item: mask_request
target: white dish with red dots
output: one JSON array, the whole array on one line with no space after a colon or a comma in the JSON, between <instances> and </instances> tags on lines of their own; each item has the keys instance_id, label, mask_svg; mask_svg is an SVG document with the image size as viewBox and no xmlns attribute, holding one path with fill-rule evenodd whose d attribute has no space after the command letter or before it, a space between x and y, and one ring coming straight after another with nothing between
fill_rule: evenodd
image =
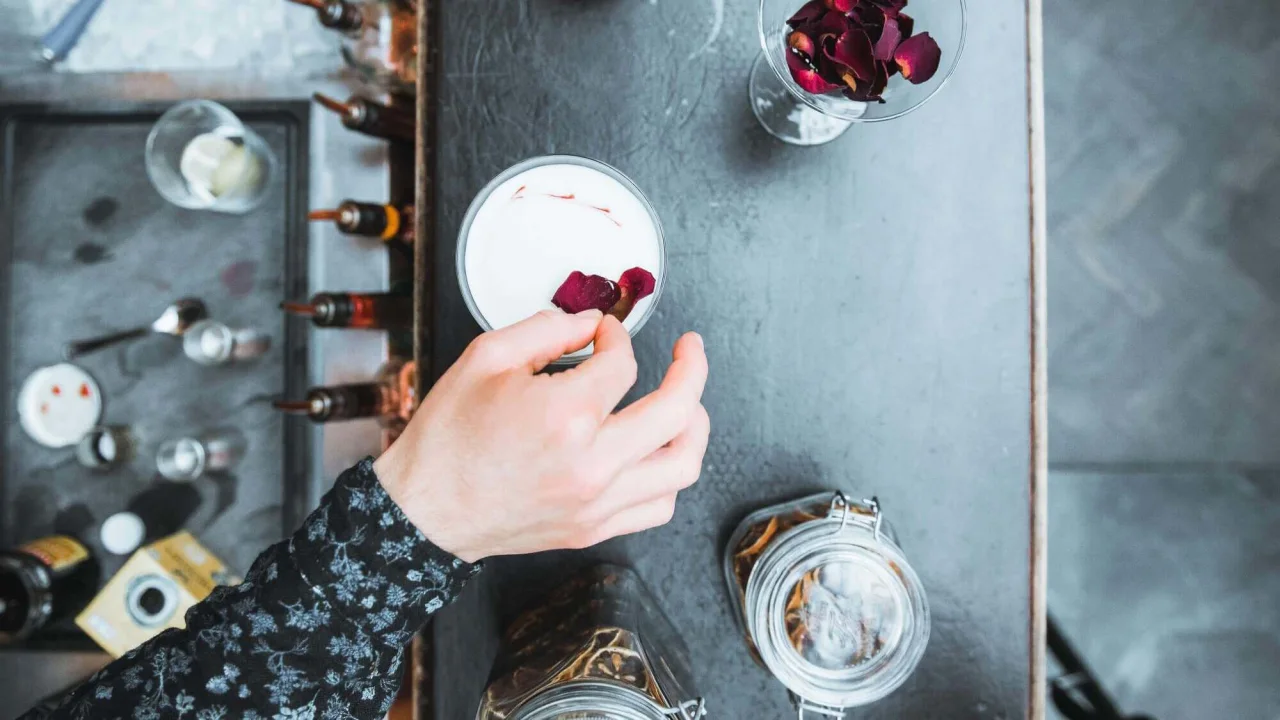
<instances>
[{"instance_id":1,"label":"white dish with red dots","mask_svg":"<svg viewBox=\"0 0 1280 720\"><path fill-rule=\"evenodd\" d=\"M18 412L21 425L30 437L42 445L53 448L67 447L76 443L99 423L102 410L101 394L95 381L82 369L67 362L38 369L27 378L18 396Z\"/></svg>"}]
</instances>

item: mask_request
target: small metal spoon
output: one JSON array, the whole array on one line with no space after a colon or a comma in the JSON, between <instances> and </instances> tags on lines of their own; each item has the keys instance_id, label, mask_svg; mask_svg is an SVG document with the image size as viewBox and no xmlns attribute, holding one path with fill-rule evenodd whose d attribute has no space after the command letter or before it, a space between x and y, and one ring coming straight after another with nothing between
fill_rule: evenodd
<instances>
[{"instance_id":1,"label":"small metal spoon","mask_svg":"<svg viewBox=\"0 0 1280 720\"><path fill-rule=\"evenodd\" d=\"M64 349L64 357L69 360L130 340L141 338L151 333L156 333L181 336L195 323L207 317L207 310L202 301L196 298L183 298L168 306L159 318L150 325L116 333L94 339L69 343Z\"/></svg>"}]
</instances>

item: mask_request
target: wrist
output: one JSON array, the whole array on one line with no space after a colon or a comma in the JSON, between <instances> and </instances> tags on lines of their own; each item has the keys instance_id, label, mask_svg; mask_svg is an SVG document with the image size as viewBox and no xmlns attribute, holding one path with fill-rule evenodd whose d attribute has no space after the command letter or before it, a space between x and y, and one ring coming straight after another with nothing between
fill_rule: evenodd
<instances>
[{"instance_id":1,"label":"wrist","mask_svg":"<svg viewBox=\"0 0 1280 720\"><path fill-rule=\"evenodd\" d=\"M461 532L465 521L464 514L451 509L443 483L433 482L428 473L424 475L420 464L396 442L374 461L374 471L384 490L409 521L427 540L442 550L468 563L474 563L484 557L483 552L465 542Z\"/></svg>"}]
</instances>

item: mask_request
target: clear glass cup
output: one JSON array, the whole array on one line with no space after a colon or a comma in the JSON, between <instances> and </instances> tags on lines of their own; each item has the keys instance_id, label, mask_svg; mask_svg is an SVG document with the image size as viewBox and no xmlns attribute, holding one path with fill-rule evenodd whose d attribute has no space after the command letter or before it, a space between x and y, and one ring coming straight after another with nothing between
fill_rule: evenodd
<instances>
[{"instance_id":1,"label":"clear glass cup","mask_svg":"<svg viewBox=\"0 0 1280 720\"><path fill-rule=\"evenodd\" d=\"M175 481L193 481L211 472L224 472L234 467L243 457L246 447L246 440L239 431L232 429L220 429L202 433L196 436L172 439L163 443L157 451L156 462L158 472L167 479Z\"/></svg>"},{"instance_id":2,"label":"clear glass cup","mask_svg":"<svg viewBox=\"0 0 1280 720\"><path fill-rule=\"evenodd\" d=\"M192 360L202 365L218 365L236 361L245 361L260 357L270 349L270 336L253 329L234 329L220 322L212 320L204 320L195 324L184 333L183 340L184 353Z\"/></svg>"},{"instance_id":3,"label":"clear glass cup","mask_svg":"<svg viewBox=\"0 0 1280 720\"><path fill-rule=\"evenodd\" d=\"M653 315L665 287L667 258L663 228L656 210L637 185L619 170L602 162L583 157L567 155L556 155L532 158L516 164L499 174L480 191L472 202L462 223L457 240L456 268L460 289L467 307L481 328L487 332L496 328L479 308L468 279L467 262L468 239L477 216L497 189L521 174L537 168L558 165L578 166L594 170L618 182L642 207L656 235L659 268L644 268L654 273L656 284L653 294L641 302L645 307L634 321L629 316L626 325L633 338ZM564 356L551 364L559 366L577 365L590 357L593 350L590 346L586 349ZM530 308L529 315L542 308ZM573 268L587 272L588 268Z\"/></svg>"},{"instance_id":4,"label":"clear glass cup","mask_svg":"<svg viewBox=\"0 0 1280 720\"><path fill-rule=\"evenodd\" d=\"M149 176L157 191L169 201L181 207L230 213L246 213L260 203L276 167L276 158L265 142L226 107L208 100L194 100L175 105L162 115L150 132L146 143L145 164Z\"/></svg>"},{"instance_id":5,"label":"clear glass cup","mask_svg":"<svg viewBox=\"0 0 1280 720\"><path fill-rule=\"evenodd\" d=\"M829 142L840 136L854 123L882 122L902 117L919 108L941 90L953 73L963 52L967 31L967 0L913 0L904 10L915 20L915 34L927 32L938 41L943 57L936 73L928 82L916 85L899 76L891 78L883 95L884 103L867 103L850 100L841 93L815 94L802 89L794 80L787 65L789 19L805 4L805 0L760 0L758 28L762 51L755 61L750 75L749 88L751 107L764 129L783 142L796 145L817 145Z\"/></svg>"}]
</instances>

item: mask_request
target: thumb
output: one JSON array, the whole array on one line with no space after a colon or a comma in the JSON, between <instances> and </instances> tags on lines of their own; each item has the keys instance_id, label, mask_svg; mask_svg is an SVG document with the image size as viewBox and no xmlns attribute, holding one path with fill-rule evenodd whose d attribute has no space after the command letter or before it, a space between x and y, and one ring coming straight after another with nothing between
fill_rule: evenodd
<instances>
[{"instance_id":1,"label":"thumb","mask_svg":"<svg viewBox=\"0 0 1280 720\"><path fill-rule=\"evenodd\" d=\"M544 310L521 322L490 333L492 343L505 358L504 363L509 369L525 367L536 373L565 354L575 352L584 348L593 341L603 316L599 310L589 310L573 315L556 310Z\"/></svg>"}]
</instances>

